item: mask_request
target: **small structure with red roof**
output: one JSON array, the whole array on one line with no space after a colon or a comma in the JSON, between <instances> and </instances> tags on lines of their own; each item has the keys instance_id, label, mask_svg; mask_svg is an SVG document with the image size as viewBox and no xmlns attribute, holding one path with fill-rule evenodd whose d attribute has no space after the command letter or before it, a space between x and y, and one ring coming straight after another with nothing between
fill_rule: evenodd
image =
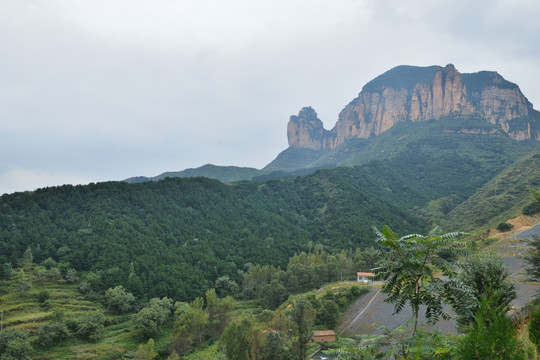
<instances>
[{"instance_id":1,"label":"small structure with red roof","mask_svg":"<svg viewBox=\"0 0 540 360\"><path fill-rule=\"evenodd\" d=\"M375 273L369 272L357 272L357 282L362 283L368 283L372 282L375 276L376 276Z\"/></svg>"}]
</instances>

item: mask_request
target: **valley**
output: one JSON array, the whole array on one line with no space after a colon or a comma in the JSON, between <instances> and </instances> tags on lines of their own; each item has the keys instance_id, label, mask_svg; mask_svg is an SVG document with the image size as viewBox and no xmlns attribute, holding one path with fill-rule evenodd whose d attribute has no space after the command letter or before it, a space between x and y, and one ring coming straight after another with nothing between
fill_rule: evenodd
<instances>
[{"instance_id":1,"label":"valley","mask_svg":"<svg viewBox=\"0 0 540 360\"><path fill-rule=\"evenodd\" d=\"M263 169L211 165L153 176L79 185L62 185L0 196L0 307L1 313L0 350L35 359L266 359L304 358L319 347L311 341L311 330L336 329L341 347L357 334L378 334L373 322L395 331L415 313L409 307L412 296L401 304L403 310L394 316L394 305L384 302L390 295L381 291L382 284L364 286L354 283L356 271L377 269L392 249L411 245L435 244L447 241L436 233L468 232L467 249L445 248L439 252L426 255L417 287L433 285L433 302L446 287L438 280L459 277L449 269L474 256L499 270L505 265L510 273L497 279L497 286L508 280L517 287L517 297L507 304L511 313L524 310L519 329L523 334L539 285L525 277L526 255L535 253L529 243L513 237L538 223L539 204L532 193L540 187L540 116L517 87L495 72L459 73L452 65L427 67L398 66L372 80L340 113L335 127L326 131L313 108L306 106L288 120L287 131L289 146ZM448 351L469 335L457 334L455 316L425 330L438 332ZM436 234L396 240L394 248L386 246L375 230L388 227L397 234ZM500 295L493 294L487 299L462 300L475 310ZM463 284L461 290L464 299L473 292ZM522 343L535 348L528 336ZM400 337L411 333L405 326ZM491 252L496 259L483 259Z\"/></svg>"}]
</instances>

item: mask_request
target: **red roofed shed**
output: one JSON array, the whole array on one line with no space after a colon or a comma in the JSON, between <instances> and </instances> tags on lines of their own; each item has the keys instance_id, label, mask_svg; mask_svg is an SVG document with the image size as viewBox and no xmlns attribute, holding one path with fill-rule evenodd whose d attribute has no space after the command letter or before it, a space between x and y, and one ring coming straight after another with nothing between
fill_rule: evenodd
<instances>
[{"instance_id":1,"label":"red roofed shed","mask_svg":"<svg viewBox=\"0 0 540 360\"><path fill-rule=\"evenodd\" d=\"M362 283L367 283L371 282L376 275L374 273L368 272L357 272L357 282Z\"/></svg>"}]
</instances>

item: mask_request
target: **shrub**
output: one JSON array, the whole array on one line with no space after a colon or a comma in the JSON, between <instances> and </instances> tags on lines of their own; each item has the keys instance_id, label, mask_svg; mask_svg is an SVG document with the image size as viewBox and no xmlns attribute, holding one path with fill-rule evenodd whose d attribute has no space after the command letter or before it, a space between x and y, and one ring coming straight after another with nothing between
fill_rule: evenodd
<instances>
[{"instance_id":1,"label":"shrub","mask_svg":"<svg viewBox=\"0 0 540 360\"><path fill-rule=\"evenodd\" d=\"M161 299L157 298L150 299L150 301L148 306L140 310L133 318L134 322L135 328L143 337L150 338L160 334L163 323L170 317L172 308L172 300L165 298Z\"/></svg>"},{"instance_id":2,"label":"shrub","mask_svg":"<svg viewBox=\"0 0 540 360\"><path fill-rule=\"evenodd\" d=\"M43 261L42 264L48 271L50 269L57 266L57 262L53 259L50 257L49 257Z\"/></svg>"},{"instance_id":3,"label":"shrub","mask_svg":"<svg viewBox=\"0 0 540 360\"><path fill-rule=\"evenodd\" d=\"M16 329L7 328L0 332L0 359L30 359L29 355L32 349L28 341L28 337L26 333Z\"/></svg>"},{"instance_id":4,"label":"shrub","mask_svg":"<svg viewBox=\"0 0 540 360\"><path fill-rule=\"evenodd\" d=\"M102 312L96 311L85 313L82 317L75 320L76 322L76 333L79 337L93 341L97 341L102 337L105 321L105 317ZM73 324L68 323L70 327Z\"/></svg>"},{"instance_id":5,"label":"shrub","mask_svg":"<svg viewBox=\"0 0 540 360\"><path fill-rule=\"evenodd\" d=\"M46 348L58 342L62 345L62 339L66 338L69 334L68 329L65 323L61 321L55 321L44 324L38 330L36 334L37 338L36 342L41 346Z\"/></svg>"},{"instance_id":6,"label":"shrub","mask_svg":"<svg viewBox=\"0 0 540 360\"><path fill-rule=\"evenodd\" d=\"M502 231L500 232L505 232L511 230L514 226L511 224L504 222L502 223L501 223L497 226L497 230Z\"/></svg>"},{"instance_id":7,"label":"shrub","mask_svg":"<svg viewBox=\"0 0 540 360\"><path fill-rule=\"evenodd\" d=\"M46 290L41 290L37 295L37 301L41 304L42 304L50 298L50 293Z\"/></svg>"},{"instance_id":8,"label":"shrub","mask_svg":"<svg viewBox=\"0 0 540 360\"><path fill-rule=\"evenodd\" d=\"M538 305L536 309L532 312L530 319L529 326L528 324L529 336L530 340L536 345L539 346L540 344L540 305Z\"/></svg>"},{"instance_id":9,"label":"shrub","mask_svg":"<svg viewBox=\"0 0 540 360\"><path fill-rule=\"evenodd\" d=\"M479 308L476 314L475 321L466 335L461 341L458 347L458 359L467 360L518 360L525 359L525 351L516 337L516 331L511 321L500 308L494 304L484 296L480 301Z\"/></svg>"},{"instance_id":10,"label":"shrub","mask_svg":"<svg viewBox=\"0 0 540 360\"><path fill-rule=\"evenodd\" d=\"M536 202L533 202L523 208L523 211L522 211L524 215L533 215L539 212L540 212L540 203Z\"/></svg>"},{"instance_id":11,"label":"shrub","mask_svg":"<svg viewBox=\"0 0 540 360\"><path fill-rule=\"evenodd\" d=\"M114 288L109 288L105 293L105 300L107 304L107 307L119 313L127 312L132 309L135 301L135 297L129 292L125 290L123 286L117 286Z\"/></svg>"}]
</instances>

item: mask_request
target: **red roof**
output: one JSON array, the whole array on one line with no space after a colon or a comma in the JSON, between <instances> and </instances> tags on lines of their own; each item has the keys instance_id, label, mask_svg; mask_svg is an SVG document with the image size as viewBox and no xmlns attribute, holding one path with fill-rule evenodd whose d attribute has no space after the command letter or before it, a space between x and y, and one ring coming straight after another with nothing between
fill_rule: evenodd
<instances>
[{"instance_id":1,"label":"red roof","mask_svg":"<svg viewBox=\"0 0 540 360\"><path fill-rule=\"evenodd\" d=\"M369 272L359 272L358 271L357 276L363 276L372 277L377 276L373 273Z\"/></svg>"}]
</instances>

